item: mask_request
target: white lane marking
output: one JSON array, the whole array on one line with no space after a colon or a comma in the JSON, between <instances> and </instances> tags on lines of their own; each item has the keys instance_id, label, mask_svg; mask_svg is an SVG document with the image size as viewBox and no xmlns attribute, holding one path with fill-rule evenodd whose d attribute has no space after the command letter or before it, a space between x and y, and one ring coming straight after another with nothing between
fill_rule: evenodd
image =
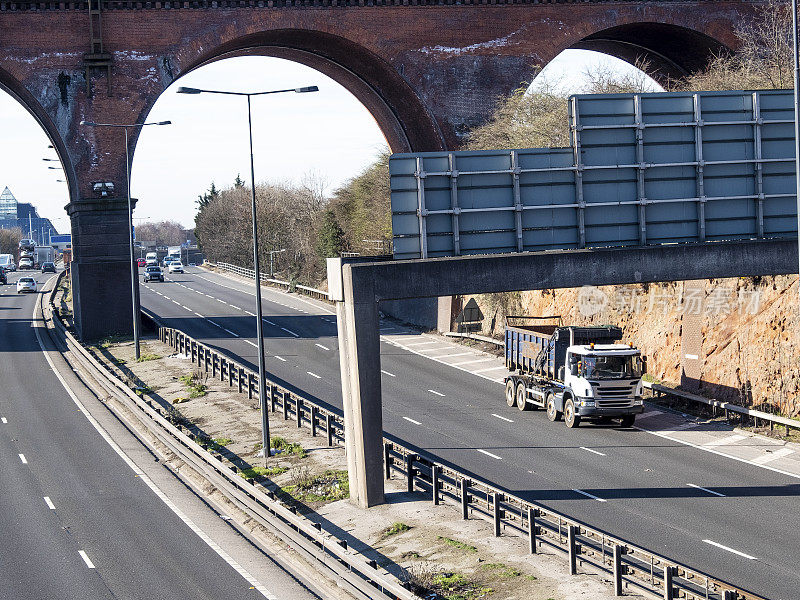
<instances>
[{"instance_id":1,"label":"white lane marking","mask_svg":"<svg viewBox=\"0 0 800 600\"><path fill-rule=\"evenodd\" d=\"M308 374L315 378L320 379L322 377L312 372L308 371L307 370L307 374Z\"/></svg>"},{"instance_id":2,"label":"white lane marking","mask_svg":"<svg viewBox=\"0 0 800 600\"><path fill-rule=\"evenodd\" d=\"M769 453L757 458L753 459L752 462L761 465L778 459L789 455L794 453L794 450L787 448L782 448L774 452Z\"/></svg>"},{"instance_id":3,"label":"white lane marking","mask_svg":"<svg viewBox=\"0 0 800 600\"><path fill-rule=\"evenodd\" d=\"M477 451L493 458L498 460L502 460L502 457L499 456L482 449L477 449Z\"/></svg>"},{"instance_id":4,"label":"white lane marking","mask_svg":"<svg viewBox=\"0 0 800 600\"><path fill-rule=\"evenodd\" d=\"M684 355L686 359L694 360L698 360L698 355L692 354L686 354Z\"/></svg>"},{"instance_id":5,"label":"white lane marking","mask_svg":"<svg viewBox=\"0 0 800 600\"><path fill-rule=\"evenodd\" d=\"M228 303L227 302L220 299L216 299L218 300L218 302L228 305Z\"/></svg>"},{"instance_id":6,"label":"white lane marking","mask_svg":"<svg viewBox=\"0 0 800 600\"><path fill-rule=\"evenodd\" d=\"M492 357L490 358L483 358L474 360L464 361L450 364L452 365L450 366L460 366L468 364L491 361L496 359Z\"/></svg>"},{"instance_id":7,"label":"white lane marking","mask_svg":"<svg viewBox=\"0 0 800 600\"><path fill-rule=\"evenodd\" d=\"M417 425L421 425L421 423L415 420L408 417L403 416L402 418L405 420Z\"/></svg>"},{"instance_id":8,"label":"white lane marking","mask_svg":"<svg viewBox=\"0 0 800 600\"><path fill-rule=\"evenodd\" d=\"M317 343L314 345L324 350L330 350L329 348L321 344Z\"/></svg>"},{"instance_id":9,"label":"white lane marking","mask_svg":"<svg viewBox=\"0 0 800 600\"><path fill-rule=\"evenodd\" d=\"M7 420L5 417L2 417L0 420L1 420L3 424L7 424L8 421Z\"/></svg>"},{"instance_id":10,"label":"white lane marking","mask_svg":"<svg viewBox=\"0 0 800 600\"><path fill-rule=\"evenodd\" d=\"M274 322L273 322L267 319L262 317L262 320L266 323L270 325L278 327L277 326Z\"/></svg>"},{"instance_id":11,"label":"white lane marking","mask_svg":"<svg viewBox=\"0 0 800 600\"><path fill-rule=\"evenodd\" d=\"M28 462L24 454L18 454L18 455L23 465L24 464L28 464Z\"/></svg>"},{"instance_id":12,"label":"white lane marking","mask_svg":"<svg viewBox=\"0 0 800 600\"><path fill-rule=\"evenodd\" d=\"M708 539L705 539L702 541L708 544L722 549L735 554L741 556L750 560L757 560L757 558L716 542Z\"/></svg>"},{"instance_id":13,"label":"white lane marking","mask_svg":"<svg viewBox=\"0 0 800 600\"><path fill-rule=\"evenodd\" d=\"M726 495L707 488L696 485L695 484L687 483L687 486L689 486L716 496L722 497L726 497Z\"/></svg>"},{"instance_id":14,"label":"white lane marking","mask_svg":"<svg viewBox=\"0 0 800 600\"><path fill-rule=\"evenodd\" d=\"M275 358L283 362L285 362L288 360L280 356L276 355L275 354Z\"/></svg>"},{"instance_id":15,"label":"white lane marking","mask_svg":"<svg viewBox=\"0 0 800 600\"><path fill-rule=\"evenodd\" d=\"M43 498L48 507L52 510L55 510L55 506L51 500L48 496L43 497Z\"/></svg>"},{"instance_id":16,"label":"white lane marking","mask_svg":"<svg viewBox=\"0 0 800 600\"><path fill-rule=\"evenodd\" d=\"M180 306L180 303L175 300L170 299L172 303L173 302L175 304Z\"/></svg>"},{"instance_id":17,"label":"white lane marking","mask_svg":"<svg viewBox=\"0 0 800 600\"><path fill-rule=\"evenodd\" d=\"M250 311L245 310L244 312L250 316L256 316L256 314Z\"/></svg>"},{"instance_id":18,"label":"white lane marking","mask_svg":"<svg viewBox=\"0 0 800 600\"><path fill-rule=\"evenodd\" d=\"M596 496L582 490L578 489L572 489L572 491L590 498L600 502L607 502L607 500Z\"/></svg>"},{"instance_id":19,"label":"white lane marking","mask_svg":"<svg viewBox=\"0 0 800 600\"><path fill-rule=\"evenodd\" d=\"M431 389L427 390L432 393L441 397L445 397L445 394L442 393Z\"/></svg>"},{"instance_id":20,"label":"white lane marking","mask_svg":"<svg viewBox=\"0 0 800 600\"><path fill-rule=\"evenodd\" d=\"M493 413L491 413L491 416L493 416L504 421L511 423L515 422L514 421L510 419L500 415Z\"/></svg>"},{"instance_id":21,"label":"white lane marking","mask_svg":"<svg viewBox=\"0 0 800 600\"><path fill-rule=\"evenodd\" d=\"M381 370L382 373L387 375L391 377L396 377L395 375L387 371L383 370Z\"/></svg>"},{"instance_id":22,"label":"white lane marking","mask_svg":"<svg viewBox=\"0 0 800 600\"><path fill-rule=\"evenodd\" d=\"M422 353L428 353L433 352L446 351L450 348L442 346L438 346L440 347L428 348L424 348L417 350L417 352Z\"/></svg>"},{"instance_id":23,"label":"white lane marking","mask_svg":"<svg viewBox=\"0 0 800 600\"><path fill-rule=\"evenodd\" d=\"M283 327L280 327L280 329L286 332L295 337L300 337L299 334L296 333L290 330Z\"/></svg>"},{"instance_id":24,"label":"white lane marking","mask_svg":"<svg viewBox=\"0 0 800 600\"><path fill-rule=\"evenodd\" d=\"M237 306L235 306L231 304L228 306L230 306L235 309L240 311L244 310L243 309Z\"/></svg>"},{"instance_id":25,"label":"white lane marking","mask_svg":"<svg viewBox=\"0 0 800 600\"><path fill-rule=\"evenodd\" d=\"M404 344L408 347L412 347L425 345L436 344L441 343L437 341L424 341L422 342L418 342L408 343Z\"/></svg>"},{"instance_id":26,"label":"white lane marking","mask_svg":"<svg viewBox=\"0 0 800 600\"><path fill-rule=\"evenodd\" d=\"M451 354L441 358L451 358L463 356L475 356L477 355L473 352L461 352L459 353Z\"/></svg>"},{"instance_id":27,"label":"white lane marking","mask_svg":"<svg viewBox=\"0 0 800 600\"><path fill-rule=\"evenodd\" d=\"M206 293L203 294L208 297L209 298L215 299L214 298L214 297Z\"/></svg>"},{"instance_id":28,"label":"white lane marking","mask_svg":"<svg viewBox=\"0 0 800 600\"><path fill-rule=\"evenodd\" d=\"M474 371L472 372L475 373L481 373L496 370L502 369L504 370L507 368L504 366L497 366L495 367L487 368Z\"/></svg>"},{"instance_id":29,"label":"white lane marking","mask_svg":"<svg viewBox=\"0 0 800 600\"><path fill-rule=\"evenodd\" d=\"M210 319L207 319L208 322L216 327L224 329L224 327Z\"/></svg>"},{"instance_id":30,"label":"white lane marking","mask_svg":"<svg viewBox=\"0 0 800 600\"><path fill-rule=\"evenodd\" d=\"M80 549L79 554L89 569L95 569L95 566L89 558L85 551L81 550Z\"/></svg>"},{"instance_id":31,"label":"white lane marking","mask_svg":"<svg viewBox=\"0 0 800 600\"><path fill-rule=\"evenodd\" d=\"M258 346L257 344L249 340L244 340L244 341L252 346L257 348Z\"/></svg>"},{"instance_id":32,"label":"white lane marking","mask_svg":"<svg viewBox=\"0 0 800 600\"><path fill-rule=\"evenodd\" d=\"M240 337L239 334L236 333L226 328L224 328L224 332L225 331L229 334L235 337Z\"/></svg>"},{"instance_id":33,"label":"white lane marking","mask_svg":"<svg viewBox=\"0 0 800 600\"><path fill-rule=\"evenodd\" d=\"M644 412L639 415L637 419L641 419L659 415L664 414L663 411L653 409Z\"/></svg>"},{"instance_id":34,"label":"white lane marking","mask_svg":"<svg viewBox=\"0 0 800 600\"><path fill-rule=\"evenodd\" d=\"M690 429L698 426L700 423L690 421L673 427L668 427L661 431L667 433L673 433L684 430Z\"/></svg>"},{"instance_id":35,"label":"white lane marking","mask_svg":"<svg viewBox=\"0 0 800 600\"><path fill-rule=\"evenodd\" d=\"M582 449L588 452L596 454L602 456L606 456L606 454L598 451L591 448L585 447L580 447L580 449Z\"/></svg>"},{"instance_id":36,"label":"white lane marking","mask_svg":"<svg viewBox=\"0 0 800 600\"><path fill-rule=\"evenodd\" d=\"M181 307L187 310L188 311L193 312L193 310L188 307L184 305L180 305L183 306Z\"/></svg>"},{"instance_id":37,"label":"white lane marking","mask_svg":"<svg viewBox=\"0 0 800 600\"><path fill-rule=\"evenodd\" d=\"M398 328L394 327L383 327L379 329L382 331L398 331ZM327 321L330 322L332 321Z\"/></svg>"},{"instance_id":38,"label":"white lane marking","mask_svg":"<svg viewBox=\"0 0 800 600\"><path fill-rule=\"evenodd\" d=\"M205 318L205 316L199 313L195 312L194 313L195 315L202 318Z\"/></svg>"},{"instance_id":39,"label":"white lane marking","mask_svg":"<svg viewBox=\"0 0 800 600\"><path fill-rule=\"evenodd\" d=\"M204 542L253 586L258 591L269 600L278 600L276 596L272 593L221 548L177 507L123 451L103 428L100 424L86 409L71 389L58 371L45 348L39 331L40 327L35 327L35 332L38 343L52 371L60 382L62 386L87 419L109 445L135 473L159 498L176 515ZM36 322L36 306L31 317Z\"/></svg>"},{"instance_id":40,"label":"white lane marking","mask_svg":"<svg viewBox=\"0 0 800 600\"><path fill-rule=\"evenodd\" d=\"M738 434L734 434L703 444L704 446L711 447L730 445L747 438L747 436Z\"/></svg>"}]
</instances>

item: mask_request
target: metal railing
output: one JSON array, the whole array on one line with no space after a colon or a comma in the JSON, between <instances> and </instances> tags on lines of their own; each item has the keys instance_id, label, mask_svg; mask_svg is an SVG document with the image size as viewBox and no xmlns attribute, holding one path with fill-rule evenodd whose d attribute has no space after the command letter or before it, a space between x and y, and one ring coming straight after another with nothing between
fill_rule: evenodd
<instances>
[{"instance_id":1,"label":"metal railing","mask_svg":"<svg viewBox=\"0 0 800 600\"><path fill-rule=\"evenodd\" d=\"M260 278L262 283L282 288L290 292L297 292L310 297L327 301L329 301L328 292L311 287L293 283L268 277L265 273L261 273ZM207 263L218 269L239 275L251 279L255 279L255 272L254 270L227 263Z\"/></svg>"},{"instance_id":2,"label":"metal railing","mask_svg":"<svg viewBox=\"0 0 800 600\"><path fill-rule=\"evenodd\" d=\"M622 595L625 589L667 600L682 598L689 600L765 600L761 597L584 524L534 502L527 500L494 486L392 438L384 437L384 462L386 479L398 474L405 478L408 491L426 493L435 504L449 504L458 508L463 519L479 518L492 522L494 535L499 537L507 529L527 537L529 553L534 554L544 549L554 551L568 559L570 574L576 574L579 566L610 576L615 594ZM194 364L253 398L257 398L256 373L176 329L159 326L159 339L177 351L188 355ZM327 408L269 381L267 390L270 410L282 413L284 420L294 420L298 427L309 427L315 436L318 430L327 432L329 444L343 442L344 426L341 413Z\"/></svg>"},{"instance_id":3,"label":"metal railing","mask_svg":"<svg viewBox=\"0 0 800 600\"><path fill-rule=\"evenodd\" d=\"M674 397L689 402L700 403L710 407L715 417L720 411L724 412L726 419L730 420L731 413L751 418L757 427L759 421L768 422L771 430L776 424L786 427L786 433L788 437L790 429L800 429L800 421L793 419L748 408L727 402L707 398L679 390L674 389L651 382L643 382L644 387L651 389L657 400L663 397Z\"/></svg>"},{"instance_id":4,"label":"metal railing","mask_svg":"<svg viewBox=\"0 0 800 600\"><path fill-rule=\"evenodd\" d=\"M210 448L200 445L187 427L171 422L170 410L147 398L140 397L113 372L109 366L97 360L64 326L53 304L58 282L49 295L49 315L43 311L47 325L57 330L62 338L57 343L66 347L78 362L107 394L112 395L139 416L140 422L160 441L233 501L235 505L255 520L273 531L301 555L329 570L337 578L337 582L363 600L421 600L406 584L382 568L373 560L350 548L347 542L324 530L322 525L281 502L274 490L255 485L253 481L240 476L236 466L224 460ZM252 381L256 375L248 371L244 376L237 363L217 355L212 359L207 347L199 343L191 344L172 330L172 335L166 338L182 344L182 348L194 349L194 355L205 369L215 364L229 376L234 373L240 376L238 382ZM304 422L314 428L315 414L321 414L329 444L342 439L341 420L332 420L333 413L315 407L305 414L311 417ZM284 392L281 405L285 416L293 399L295 411L303 412L303 400ZM248 390L258 389L248 383Z\"/></svg>"}]
</instances>

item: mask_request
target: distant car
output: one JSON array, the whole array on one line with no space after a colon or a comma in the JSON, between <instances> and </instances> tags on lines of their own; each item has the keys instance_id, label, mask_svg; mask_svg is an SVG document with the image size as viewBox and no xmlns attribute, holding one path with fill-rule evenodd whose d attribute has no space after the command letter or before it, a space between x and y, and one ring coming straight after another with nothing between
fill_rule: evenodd
<instances>
[{"instance_id":1,"label":"distant car","mask_svg":"<svg viewBox=\"0 0 800 600\"><path fill-rule=\"evenodd\" d=\"M52 262L43 262L41 265L41 272L43 273L47 272L56 273L56 268L54 263Z\"/></svg>"},{"instance_id":2,"label":"distant car","mask_svg":"<svg viewBox=\"0 0 800 600\"><path fill-rule=\"evenodd\" d=\"M162 263L164 267L168 267L170 263L174 261L175 260L174 258L170 256L166 256L163 260Z\"/></svg>"},{"instance_id":3,"label":"distant car","mask_svg":"<svg viewBox=\"0 0 800 600\"><path fill-rule=\"evenodd\" d=\"M31 277L21 277L17 283L17 293L28 292L37 292L37 283L35 279Z\"/></svg>"},{"instance_id":4,"label":"distant car","mask_svg":"<svg viewBox=\"0 0 800 600\"><path fill-rule=\"evenodd\" d=\"M136 260L138 268L139 267L143 267L146 266L146 261L144 258L140 258Z\"/></svg>"},{"instance_id":5,"label":"distant car","mask_svg":"<svg viewBox=\"0 0 800 600\"><path fill-rule=\"evenodd\" d=\"M160 267L156 266L146 266L144 274L144 282L155 281L164 281L164 276L163 272Z\"/></svg>"},{"instance_id":6,"label":"distant car","mask_svg":"<svg viewBox=\"0 0 800 600\"><path fill-rule=\"evenodd\" d=\"M158 267L158 261L154 259L147 259L146 262L146 266L148 267L153 266Z\"/></svg>"},{"instance_id":7,"label":"distant car","mask_svg":"<svg viewBox=\"0 0 800 600\"><path fill-rule=\"evenodd\" d=\"M32 269L34 268L34 264L32 259L30 258L24 257L26 258L21 258L19 262L19 269L22 270Z\"/></svg>"},{"instance_id":8,"label":"distant car","mask_svg":"<svg viewBox=\"0 0 800 600\"><path fill-rule=\"evenodd\" d=\"M4 269L0 269L0 284L5 285L8 283L7 277L6 273Z\"/></svg>"},{"instance_id":9,"label":"distant car","mask_svg":"<svg viewBox=\"0 0 800 600\"><path fill-rule=\"evenodd\" d=\"M197 266L195 265L197 264L192 262L188 264L188 266L193 267Z\"/></svg>"},{"instance_id":10,"label":"distant car","mask_svg":"<svg viewBox=\"0 0 800 600\"><path fill-rule=\"evenodd\" d=\"M182 263L179 261L173 261L169 263L168 270L169 273L184 273L184 269Z\"/></svg>"}]
</instances>

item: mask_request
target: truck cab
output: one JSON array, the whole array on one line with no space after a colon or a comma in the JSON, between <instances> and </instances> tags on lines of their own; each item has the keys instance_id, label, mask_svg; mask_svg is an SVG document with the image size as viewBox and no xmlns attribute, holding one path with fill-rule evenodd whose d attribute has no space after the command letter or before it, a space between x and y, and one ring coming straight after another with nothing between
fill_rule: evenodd
<instances>
[{"instance_id":1,"label":"truck cab","mask_svg":"<svg viewBox=\"0 0 800 600\"><path fill-rule=\"evenodd\" d=\"M569 426L571 420L606 418L621 418L624 425L633 423L636 414L643 412L643 389L642 378L645 368L645 363L639 350L630 345L618 344L590 344L569 346L567 350L563 380L564 388L553 408L563 415Z\"/></svg>"}]
</instances>

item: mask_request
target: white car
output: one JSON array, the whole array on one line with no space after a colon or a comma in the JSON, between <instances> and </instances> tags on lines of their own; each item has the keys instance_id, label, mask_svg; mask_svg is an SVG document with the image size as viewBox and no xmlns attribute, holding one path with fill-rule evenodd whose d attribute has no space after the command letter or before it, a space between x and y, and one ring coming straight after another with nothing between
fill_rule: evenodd
<instances>
[{"instance_id":1,"label":"white car","mask_svg":"<svg viewBox=\"0 0 800 600\"><path fill-rule=\"evenodd\" d=\"M34 264L32 259L28 258L21 258L19 264L19 269L21 270L32 269L34 268Z\"/></svg>"},{"instance_id":2,"label":"white car","mask_svg":"<svg viewBox=\"0 0 800 600\"><path fill-rule=\"evenodd\" d=\"M37 283L35 279L31 277L21 277L17 283L17 293L28 292L37 292Z\"/></svg>"},{"instance_id":3,"label":"white car","mask_svg":"<svg viewBox=\"0 0 800 600\"><path fill-rule=\"evenodd\" d=\"M169 263L168 270L169 273L184 273L184 269L182 263L179 261L174 261Z\"/></svg>"}]
</instances>

